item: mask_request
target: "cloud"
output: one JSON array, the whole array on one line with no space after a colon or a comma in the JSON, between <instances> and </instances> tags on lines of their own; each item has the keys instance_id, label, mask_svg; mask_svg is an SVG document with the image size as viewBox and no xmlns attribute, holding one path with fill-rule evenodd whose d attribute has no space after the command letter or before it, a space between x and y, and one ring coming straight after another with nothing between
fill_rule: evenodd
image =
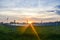
<instances>
[{"instance_id":1,"label":"cloud","mask_svg":"<svg viewBox=\"0 0 60 40\"><path fill-rule=\"evenodd\" d=\"M55 14L55 12L53 11L47 11L49 12L45 11L40 11L37 9L29 9L25 8L27 9L14 10L2 10L0 11L0 15L5 15L3 17L7 16L11 19L10 20L16 19L20 20L21 19L25 19L26 17L31 18L32 18L32 19L37 21L42 19L43 20L52 20L56 18L58 18L56 19L60 18L60 16Z\"/></svg>"},{"instance_id":2,"label":"cloud","mask_svg":"<svg viewBox=\"0 0 60 40\"><path fill-rule=\"evenodd\" d=\"M60 0L55 1L57 0L0 0L0 7L3 8L12 8L16 7L14 8L18 7L16 8L25 7L29 8L32 7L45 7L43 8L48 7L52 7L56 5L58 3L59 5L58 1Z\"/></svg>"},{"instance_id":3,"label":"cloud","mask_svg":"<svg viewBox=\"0 0 60 40\"><path fill-rule=\"evenodd\" d=\"M60 5L56 5L55 9L56 8L55 10L57 11L55 13L59 15L60 15Z\"/></svg>"},{"instance_id":4,"label":"cloud","mask_svg":"<svg viewBox=\"0 0 60 40\"><path fill-rule=\"evenodd\" d=\"M56 14L60 15L60 10L56 10Z\"/></svg>"},{"instance_id":5,"label":"cloud","mask_svg":"<svg viewBox=\"0 0 60 40\"><path fill-rule=\"evenodd\" d=\"M60 5L58 5L57 4L56 9L60 9Z\"/></svg>"},{"instance_id":6,"label":"cloud","mask_svg":"<svg viewBox=\"0 0 60 40\"><path fill-rule=\"evenodd\" d=\"M25 7L37 7L38 5L38 1L36 0L0 0L0 8L14 8L18 7L16 8Z\"/></svg>"},{"instance_id":7,"label":"cloud","mask_svg":"<svg viewBox=\"0 0 60 40\"><path fill-rule=\"evenodd\" d=\"M53 10L47 10L47 12L53 12L59 15L60 15L60 5L56 5Z\"/></svg>"},{"instance_id":8,"label":"cloud","mask_svg":"<svg viewBox=\"0 0 60 40\"><path fill-rule=\"evenodd\" d=\"M55 12L55 10L49 10L46 12Z\"/></svg>"},{"instance_id":9,"label":"cloud","mask_svg":"<svg viewBox=\"0 0 60 40\"><path fill-rule=\"evenodd\" d=\"M60 16L59 16L60 15L60 10L59 9L60 9L60 5L59 4L60 4L60 2L59 2L60 0L39 0L37 1L37 0L0 0L0 15L5 15L5 16L8 16L12 18L14 16L14 18L21 18L21 19L25 17L32 17L33 18L33 17L36 18L35 20L39 20L40 18L44 20L46 18L47 21L49 19L50 20L51 19L52 20L52 19L55 19L55 16L57 18L60 17ZM59 15L56 14L59 14ZM37 19L37 18L39 18ZM58 5L57 4L58 4Z\"/></svg>"}]
</instances>

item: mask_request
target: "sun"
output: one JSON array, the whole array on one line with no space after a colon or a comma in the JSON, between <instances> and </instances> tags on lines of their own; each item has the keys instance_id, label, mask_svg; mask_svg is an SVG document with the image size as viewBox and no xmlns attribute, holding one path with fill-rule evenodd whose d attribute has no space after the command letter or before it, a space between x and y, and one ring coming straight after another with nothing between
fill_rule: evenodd
<instances>
[{"instance_id":1,"label":"sun","mask_svg":"<svg viewBox=\"0 0 60 40\"><path fill-rule=\"evenodd\" d=\"M33 25L34 21L33 23L33 20L27 19L26 21L27 25L23 27L23 29L22 33L24 33L25 32L27 28L31 28L34 33L38 39L39 40L40 40L39 36L34 26Z\"/></svg>"},{"instance_id":2,"label":"sun","mask_svg":"<svg viewBox=\"0 0 60 40\"><path fill-rule=\"evenodd\" d=\"M28 21L28 24L32 24L32 21Z\"/></svg>"}]
</instances>

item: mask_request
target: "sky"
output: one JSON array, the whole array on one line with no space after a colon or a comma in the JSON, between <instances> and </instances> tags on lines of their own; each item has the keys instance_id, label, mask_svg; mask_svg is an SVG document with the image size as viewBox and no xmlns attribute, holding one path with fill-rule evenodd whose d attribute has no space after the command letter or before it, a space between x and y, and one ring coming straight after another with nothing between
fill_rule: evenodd
<instances>
[{"instance_id":1,"label":"sky","mask_svg":"<svg viewBox=\"0 0 60 40\"><path fill-rule=\"evenodd\" d=\"M9 22L15 20L18 22L23 22L27 19L29 18L30 20L34 20L34 22L41 22L41 20L44 22L53 22L58 20L59 22L60 20L60 0L0 0L0 22L3 21L3 22L7 22L6 19L9 18Z\"/></svg>"}]
</instances>

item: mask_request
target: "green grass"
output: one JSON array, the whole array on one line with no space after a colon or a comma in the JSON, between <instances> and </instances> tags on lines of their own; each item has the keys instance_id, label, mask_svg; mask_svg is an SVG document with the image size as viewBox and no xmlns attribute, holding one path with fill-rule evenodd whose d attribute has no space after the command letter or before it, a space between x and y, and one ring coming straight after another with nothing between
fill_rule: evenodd
<instances>
[{"instance_id":1,"label":"green grass","mask_svg":"<svg viewBox=\"0 0 60 40\"><path fill-rule=\"evenodd\" d=\"M23 27L20 26L20 27L15 27L13 28L13 27L10 28L10 27L8 27L4 25L0 25L0 40L38 40L36 36L30 27L29 26L24 33L22 33L23 28L24 29ZM40 26L40 27L37 27L36 26L34 27L36 30L41 40L60 40L60 26L57 27L56 26ZM14 30L11 29L14 29ZM14 30L16 30L14 31Z\"/></svg>"},{"instance_id":2,"label":"green grass","mask_svg":"<svg viewBox=\"0 0 60 40\"><path fill-rule=\"evenodd\" d=\"M59 30L56 29L57 28L53 26L47 27L44 26L40 27L42 26L38 27L34 26L36 27L34 27L35 29L38 33L39 34L43 34L54 33L58 33L58 31L60 30L59 27L58 28ZM27 34L32 34L31 31L32 33L32 29L31 28L27 28L25 32ZM24 27L18 27L17 30L18 31L21 33L22 32L22 28Z\"/></svg>"}]
</instances>

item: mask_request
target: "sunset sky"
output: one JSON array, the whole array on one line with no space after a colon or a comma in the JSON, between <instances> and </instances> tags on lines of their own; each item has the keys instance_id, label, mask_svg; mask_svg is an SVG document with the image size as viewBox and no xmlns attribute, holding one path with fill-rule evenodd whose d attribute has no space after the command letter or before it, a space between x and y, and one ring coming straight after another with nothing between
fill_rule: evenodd
<instances>
[{"instance_id":1,"label":"sunset sky","mask_svg":"<svg viewBox=\"0 0 60 40\"><path fill-rule=\"evenodd\" d=\"M60 20L60 0L0 0L0 23L2 21L6 22L6 19L9 18L9 21L18 20L16 21L21 22L25 21L26 18L30 18L30 19L35 21L36 22L40 22L42 20L44 22L51 22L52 21L53 22L58 20L59 22Z\"/></svg>"}]
</instances>

